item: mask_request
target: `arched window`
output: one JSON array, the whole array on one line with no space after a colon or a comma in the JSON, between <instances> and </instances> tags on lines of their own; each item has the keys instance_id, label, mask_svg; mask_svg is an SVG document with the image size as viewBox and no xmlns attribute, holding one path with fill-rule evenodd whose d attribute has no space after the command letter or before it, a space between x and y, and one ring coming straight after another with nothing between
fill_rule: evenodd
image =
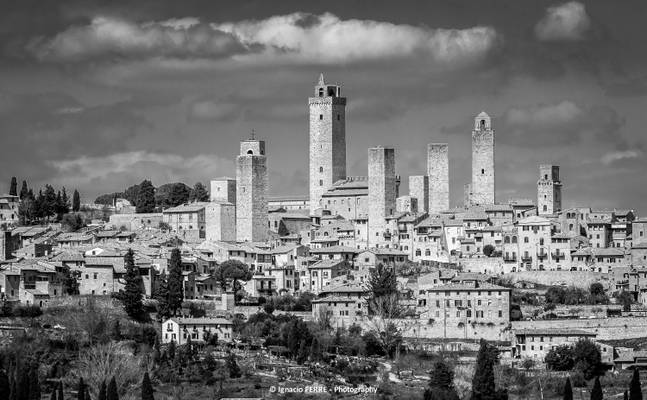
<instances>
[{"instance_id":1,"label":"arched window","mask_svg":"<svg viewBox=\"0 0 647 400\"><path fill-rule=\"evenodd\" d=\"M251 149L247 151L248 156L249 155L253 155L253 151Z\"/></svg>"},{"instance_id":2,"label":"arched window","mask_svg":"<svg viewBox=\"0 0 647 400\"><path fill-rule=\"evenodd\" d=\"M528 237L524 237L524 243L529 243L529 238Z\"/></svg>"},{"instance_id":3,"label":"arched window","mask_svg":"<svg viewBox=\"0 0 647 400\"><path fill-rule=\"evenodd\" d=\"M515 244L517 243L517 238L516 236L512 236L512 243Z\"/></svg>"},{"instance_id":4,"label":"arched window","mask_svg":"<svg viewBox=\"0 0 647 400\"><path fill-rule=\"evenodd\" d=\"M510 237L508 236L507 235L504 239L504 243L507 244L511 243L510 242Z\"/></svg>"},{"instance_id":5,"label":"arched window","mask_svg":"<svg viewBox=\"0 0 647 400\"><path fill-rule=\"evenodd\" d=\"M324 167L320 166L319 171L321 173L323 173L323 168Z\"/></svg>"},{"instance_id":6,"label":"arched window","mask_svg":"<svg viewBox=\"0 0 647 400\"><path fill-rule=\"evenodd\" d=\"M481 129L485 129L486 125L486 121L484 119L480 121L480 125Z\"/></svg>"}]
</instances>

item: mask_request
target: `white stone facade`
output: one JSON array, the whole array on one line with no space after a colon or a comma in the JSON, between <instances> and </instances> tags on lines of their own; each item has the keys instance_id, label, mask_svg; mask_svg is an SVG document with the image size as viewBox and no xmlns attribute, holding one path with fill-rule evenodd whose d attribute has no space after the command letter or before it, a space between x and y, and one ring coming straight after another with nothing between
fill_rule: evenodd
<instances>
[{"instance_id":1,"label":"white stone facade","mask_svg":"<svg viewBox=\"0 0 647 400\"><path fill-rule=\"evenodd\" d=\"M234 204L236 203L236 181L234 178L230 178L224 177L211 180L210 185L210 201L226 202Z\"/></svg>"},{"instance_id":2,"label":"white stone facade","mask_svg":"<svg viewBox=\"0 0 647 400\"><path fill-rule=\"evenodd\" d=\"M212 241L236 241L236 208L234 204L226 202L210 202L205 207L205 215L206 239Z\"/></svg>"}]
</instances>

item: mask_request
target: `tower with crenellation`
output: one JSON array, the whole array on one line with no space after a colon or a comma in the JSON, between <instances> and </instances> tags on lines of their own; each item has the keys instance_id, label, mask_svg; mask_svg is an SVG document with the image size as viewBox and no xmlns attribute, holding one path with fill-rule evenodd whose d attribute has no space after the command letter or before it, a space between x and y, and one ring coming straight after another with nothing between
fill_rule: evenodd
<instances>
[{"instance_id":1,"label":"tower with crenellation","mask_svg":"<svg viewBox=\"0 0 647 400\"><path fill-rule=\"evenodd\" d=\"M315 88L314 96L309 98L309 187L310 209L311 213L321 207L320 201L323 194L336 182L346 178L346 145L345 118L346 98L341 96L341 86L326 84L322 73Z\"/></svg>"},{"instance_id":2,"label":"tower with crenellation","mask_svg":"<svg viewBox=\"0 0 647 400\"><path fill-rule=\"evenodd\" d=\"M381 247L390 240L388 237L386 218L392 215L396 212L396 199L398 196L398 178L395 172L395 150L392 148L386 148L378 146L378 147L368 149L368 247Z\"/></svg>"},{"instance_id":3,"label":"tower with crenellation","mask_svg":"<svg viewBox=\"0 0 647 400\"><path fill-rule=\"evenodd\" d=\"M560 180L560 167L555 165L545 164L539 165L539 171L540 175L537 184L537 191L538 199L537 203L538 207L538 214L542 216L550 216L562 210L562 184Z\"/></svg>"},{"instance_id":4,"label":"tower with crenellation","mask_svg":"<svg viewBox=\"0 0 647 400\"><path fill-rule=\"evenodd\" d=\"M472 132L472 179L470 189L470 205L487 205L495 203L495 136L492 128L491 119L487 113L482 112L474 119L474 128Z\"/></svg>"},{"instance_id":5,"label":"tower with crenellation","mask_svg":"<svg viewBox=\"0 0 647 400\"><path fill-rule=\"evenodd\" d=\"M236 179L236 241L265 242L268 238L268 216L267 193L268 186L267 161L265 150L265 142L253 138L240 142L240 154L237 158Z\"/></svg>"}]
</instances>

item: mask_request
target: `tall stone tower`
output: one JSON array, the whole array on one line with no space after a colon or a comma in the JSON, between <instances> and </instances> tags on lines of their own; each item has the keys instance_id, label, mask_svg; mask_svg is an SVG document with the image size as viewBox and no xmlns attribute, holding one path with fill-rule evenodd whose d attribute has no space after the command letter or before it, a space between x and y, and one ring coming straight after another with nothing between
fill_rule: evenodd
<instances>
[{"instance_id":1,"label":"tall stone tower","mask_svg":"<svg viewBox=\"0 0 647 400\"><path fill-rule=\"evenodd\" d=\"M491 124L491 119L485 112L481 112L475 119L474 129L472 132L472 172L471 195L470 201L471 205L486 205L495 203L495 142L494 131Z\"/></svg>"},{"instance_id":2,"label":"tall stone tower","mask_svg":"<svg viewBox=\"0 0 647 400\"><path fill-rule=\"evenodd\" d=\"M309 160L310 208L311 212L321 207L320 202L321 197L335 182L346 178L346 151L345 114L346 98L341 96L341 86L335 85L327 85L324 81L323 73L321 74L318 83L315 87L314 97L309 97Z\"/></svg>"},{"instance_id":3,"label":"tall stone tower","mask_svg":"<svg viewBox=\"0 0 647 400\"><path fill-rule=\"evenodd\" d=\"M368 149L368 247L376 247L385 241L384 234L386 230L386 217L392 215L396 210L397 186L397 178L395 172L395 152L393 148L376 147Z\"/></svg>"},{"instance_id":4,"label":"tall stone tower","mask_svg":"<svg viewBox=\"0 0 647 400\"><path fill-rule=\"evenodd\" d=\"M428 212L429 200L429 181L428 176L424 175L417 175L413 176L409 176L409 195L416 200L419 212Z\"/></svg>"},{"instance_id":5,"label":"tall stone tower","mask_svg":"<svg viewBox=\"0 0 647 400\"><path fill-rule=\"evenodd\" d=\"M429 213L438 213L449 209L449 172L448 149L448 144L430 143L427 150L427 173L429 181L429 204L428 209Z\"/></svg>"},{"instance_id":6,"label":"tall stone tower","mask_svg":"<svg viewBox=\"0 0 647 400\"><path fill-rule=\"evenodd\" d=\"M555 165L543 164L539 166L540 177L537 183L538 202L538 213L543 216L552 215L562 210L562 192L561 194L562 185L559 174L560 167Z\"/></svg>"},{"instance_id":7,"label":"tall stone tower","mask_svg":"<svg viewBox=\"0 0 647 400\"><path fill-rule=\"evenodd\" d=\"M237 183L236 192L236 237L237 241L265 242L268 238L268 216L267 195L268 179L264 141L251 139L240 142L240 154L237 158L237 164L236 179Z\"/></svg>"}]
</instances>

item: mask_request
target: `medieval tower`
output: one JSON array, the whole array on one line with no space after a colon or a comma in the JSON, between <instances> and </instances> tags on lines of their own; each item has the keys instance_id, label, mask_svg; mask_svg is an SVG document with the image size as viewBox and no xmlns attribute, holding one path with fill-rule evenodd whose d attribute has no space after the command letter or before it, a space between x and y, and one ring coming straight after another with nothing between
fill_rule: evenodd
<instances>
[{"instance_id":1,"label":"medieval tower","mask_svg":"<svg viewBox=\"0 0 647 400\"><path fill-rule=\"evenodd\" d=\"M341 87L337 85L327 85L324 81L323 73L321 74L318 83L315 87L314 97L309 97L309 161L310 207L311 213L320 207L320 200L322 196L335 182L346 178L346 149L345 114L346 98L341 96Z\"/></svg>"},{"instance_id":2,"label":"medieval tower","mask_svg":"<svg viewBox=\"0 0 647 400\"><path fill-rule=\"evenodd\" d=\"M537 191L538 199L537 203L538 207L538 214L544 216L550 216L562 210L562 198L561 194L562 185L559 174L560 166L542 164L539 168L540 176L537 185Z\"/></svg>"},{"instance_id":3,"label":"medieval tower","mask_svg":"<svg viewBox=\"0 0 647 400\"><path fill-rule=\"evenodd\" d=\"M385 235L386 227L386 218L396 212L396 199L398 196L397 178L395 172L395 152L393 148L376 147L368 149L368 247L378 247L380 243L386 241Z\"/></svg>"},{"instance_id":4,"label":"medieval tower","mask_svg":"<svg viewBox=\"0 0 647 400\"><path fill-rule=\"evenodd\" d=\"M428 209L428 213L438 213L449 209L449 172L448 149L448 144L429 143L427 150L427 163L428 187L429 192L428 199L429 204Z\"/></svg>"},{"instance_id":5,"label":"medieval tower","mask_svg":"<svg viewBox=\"0 0 647 400\"><path fill-rule=\"evenodd\" d=\"M481 112L475 119L474 129L472 132L472 175L470 205L486 205L495 203L495 170L494 166L495 150L495 139L490 117L485 112Z\"/></svg>"},{"instance_id":6,"label":"medieval tower","mask_svg":"<svg viewBox=\"0 0 647 400\"><path fill-rule=\"evenodd\" d=\"M251 138L240 143L240 154L237 158L236 179L237 184L236 191L236 237L237 241L265 242L268 237L268 211L267 198L268 180L265 149L265 142Z\"/></svg>"},{"instance_id":7,"label":"medieval tower","mask_svg":"<svg viewBox=\"0 0 647 400\"><path fill-rule=\"evenodd\" d=\"M409 176L409 196L416 199L418 211L421 212L428 212L430 190L429 189L429 180L427 175L416 175L414 176Z\"/></svg>"}]
</instances>

